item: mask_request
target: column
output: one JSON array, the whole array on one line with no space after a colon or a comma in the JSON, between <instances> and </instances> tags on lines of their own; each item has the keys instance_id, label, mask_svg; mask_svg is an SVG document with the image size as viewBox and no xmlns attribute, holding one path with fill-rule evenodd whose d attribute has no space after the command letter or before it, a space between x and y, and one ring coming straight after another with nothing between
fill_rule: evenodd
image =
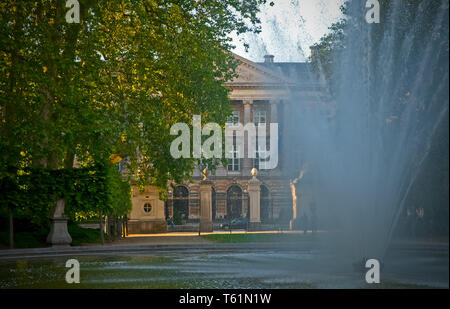
<instances>
[{"instance_id":1,"label":"column","mask_svg":"<svg viewBox=\"0 0 450 309\"><path fill-rule=\"evenodd\" d=\"M271 123L275 123L278 122L278 105L280 101L278 100L270 100L270 109L271 107L270 113L271 113L270 117L270 121Z\"/></svg>"},{"instance_id":2,"label":"column","mask_svg":"<svg viewBox=\"0 0 450 309\"><path fill-rule=\"evenodd\" d=\"M271 171L272 175L280 175L283 162L284 155L281 150L281 137L282 131L281 133L282 128L279 123L278 114L278 109L280 102L280 100L271 100L269 101L270 105L270 122L273 123L278 123L278 145L277 143L278 151L278 163L277 168ZM271 135L274 132L270 132Z\"/></svg>"},{"instance_id":3,"label":"column","mask_svg":"<svg viewBox=\"0 0 450 309\"><path fill-rule=\"evenodd\" d=\"M248 191L250 202L250 215L249 230L257 230L260 225L260 187L261 183L256 177L258 173L255 167L252 170L252 177L248 184Z\"/></svg>"},{"instance_id":4,"label":"column","mask_svg":"<svg viewBox=\"0 0 450 309\"><path fill-rule=\"evenodd\" d=\"M199 232L213 232L212 217L212 182L208 180L204 180L200 182L200 221Z\"/></svg>"},{"instance_id":5,"label":"column","mask_svg":"<svg viewBox=\"0 0 450 309\"><path fill-rule=\"evenodd\" d=\"M244 142L244 157L242 160L242 175L249 175L251 170L253 166L253 159L249 158L248 145L249 139L247 134L245 131ZM253 101L249 100L245 100L243 101L244 107L244 120L243 125L245 126L247 123L252 122L251 119L251 107L253 103Z\"/></svg>"}]
</instances>

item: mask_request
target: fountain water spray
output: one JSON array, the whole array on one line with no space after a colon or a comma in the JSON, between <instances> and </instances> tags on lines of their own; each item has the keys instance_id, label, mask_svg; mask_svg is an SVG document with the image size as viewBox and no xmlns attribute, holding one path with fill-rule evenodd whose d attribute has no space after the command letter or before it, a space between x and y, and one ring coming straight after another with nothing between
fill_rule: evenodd
<instances>
[{"instance_id":1,"label":"fountain water spray","mask_svg":"<svg viewBox=\"0 0 450 309\"><path fill-rule=\"evenodd\" d=\"M337 50L333 58L333 72L329 87L331 100L327 101L319 98L311 105L306 106L304 99L293 95L289 103L297 112L290 119L295 119L289 130L295 130L291 142L292 153L301 153L301 157L293 156L290 160L300 166L306 162L310 165L309 177L314 181L314 196L322 221L332 222L331 245L348 260L352 261L372 258L383 259L411 188L419 173L430 149L432 138L438 126L448 115L449 98L448 79L448 1L380 1L381 13L380 23L368 24L365 19L366 9L363 1L348 1L343 43L344 48Z\"/></svg>"}]
</instances>

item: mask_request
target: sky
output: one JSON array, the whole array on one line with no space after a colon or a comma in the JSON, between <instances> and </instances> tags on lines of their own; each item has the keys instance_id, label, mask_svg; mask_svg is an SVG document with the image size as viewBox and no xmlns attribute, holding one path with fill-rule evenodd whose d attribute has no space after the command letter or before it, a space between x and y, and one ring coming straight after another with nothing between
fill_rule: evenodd
<instances>
[{"instance_id":1,"label":"sky","mask_svg":"<svg viewBox=\"0 0 450 309\"><path fill-rule=\"evenodd\" d=\"M323 35L328 32L328 28L332 23L337 21L342 16L339 8L344 0L272 0L273 6L268 5L272 1L268 0L266 5L261 6L261 11L259 15L261 22L262 33L256 34L251 33L239 36L232 34L233 42L236 47L233 52L252 61L261 62L264 60L264 55L269 54L274 55L274 62L302 62L308 59L310 52L309 47L320 40ZM247 54L240 39L244 39L250 46Z\"/></svg>"}]
</instances>

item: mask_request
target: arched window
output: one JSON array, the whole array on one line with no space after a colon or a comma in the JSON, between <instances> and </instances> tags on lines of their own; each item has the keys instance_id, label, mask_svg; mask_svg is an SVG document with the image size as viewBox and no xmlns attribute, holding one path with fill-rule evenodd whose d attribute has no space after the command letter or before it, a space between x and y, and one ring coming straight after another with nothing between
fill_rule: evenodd
<instances>
[{"instance_id":1,"label":"arched window","mask_svg":"<svg viewBox=\"0 0 450 309\"><path fill-rule=\"evenodd\" d=\"M173 195L173 210L174 218L180 216L180 219L184 221L188 219L189 215L189 191L187 187L186 186L182 186L180 185L175 187Z\"/></svg>"}]
</instances>

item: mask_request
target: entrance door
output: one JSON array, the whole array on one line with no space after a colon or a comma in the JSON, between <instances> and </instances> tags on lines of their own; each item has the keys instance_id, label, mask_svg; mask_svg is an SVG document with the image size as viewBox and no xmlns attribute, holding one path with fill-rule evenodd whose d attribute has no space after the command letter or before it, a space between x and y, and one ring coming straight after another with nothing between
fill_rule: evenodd
<instances>
[{"instance_id":1,"label":"entrance door","mask_svg":"<svg viewBox=\"0 0 450 309\"><path fill-rule=\"evenodd\" d=\"M239 186L235 185L232 185L227 191L227 217L228 219L232 219L237 218L242 216L242 190Z\"/></svg>"},{"instance_id":2,"label":"entrance door","mask_svg":"<svg viewBox=\"0 0 450 309\"><path fill-rule=\"evenodd\" d=\"M176 222L178 218L183 222L177 222L175 223L181 224L186 223L184 222L188 219L189 213L189 193L188 189L184 186L177 186L174 191L173 196L173 209L174 219Z\"/></svg>"}]
</instances>

